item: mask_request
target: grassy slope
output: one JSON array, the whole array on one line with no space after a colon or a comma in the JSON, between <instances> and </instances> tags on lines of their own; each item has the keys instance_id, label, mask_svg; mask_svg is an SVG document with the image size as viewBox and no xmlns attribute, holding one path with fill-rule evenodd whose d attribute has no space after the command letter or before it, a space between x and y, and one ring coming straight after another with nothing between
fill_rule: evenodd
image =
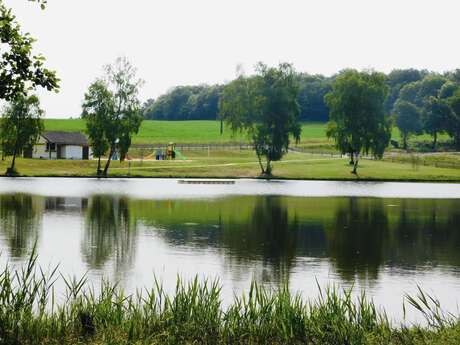
<instances>
[{"instance_id":1,"label":"grassy slope","mask_svg":"<svg viewBox=\"0 0 460 345\"><path fill-rule=\"evenodd\" d=\"M225 127L223 136L220 135L220 122L216 121L161 121L145 120L142 124L139 134L134 137L133 143L165 143L172 141L179 143L217 143L246 140L244 136L232 136L230 130ZM302 136L301 143L328 143L325 136L326 124L319 122L311 122L302 124ZM45 126L46 130L76 131L85 131L85 122L80 119L45 119ZM417 140L423 140L430 141L431 137L426 134L416 137ZM399 132L397 128L394 128L392 138L399 141ZM438 140L446 140L448 135L440 135Z\"/></svg>"},{"instance_id":2,"label":"grassy slope","mask_svg":"<svg viewBox=\"0 0 460 345\"><path fill-rule=\"evenodd\" d=\"M171 141L178 143L216 143L236 141L245 141L246 137L239 135L233 136L230 130L225 127L223 136L220 135L220 122L216 121L159 121L145 120L142 124L139 134L134 137L133 143L167 143ZM80 119L45 119L45 129L50 130L73 131L85 131L85 122ZM325 134L325 127L324 123L305 123L303 126L303 141L313 140L318 141L326 141Z\"/></svg>"},{"instance_id":3,"label":"grassy slope","mask_svg":"<svg viewBox=\"0 0 460 345\"><path fill-rule=\"evenodd\" d=\"M460 181L460 169L438 168L431 166L425 166L413 167L409 164L381 161L361 160L358 177L352 175L346 159L333 158L326 156L290 153L282 161L274 163L274 177L292 179L341 179L354 180L358 179L377 180L398 180L419 181L423 180L442 181ZM260 171L255 155L252 151L241 151L211 151L209 157L207 151L196 151L182 152L189 159L185 161L146 161L142 163L138 161L131 162L130 176L149 177L259 177ZM54 161L23 159L17 159L17 168L21 174L28 176L93 176L96 169L96 161ZM110 176L128 176L128 162L121 163L117 161L111 165ZM0 171L5 171L10 159L0 163Z\"/></svg>"}]
</instances>

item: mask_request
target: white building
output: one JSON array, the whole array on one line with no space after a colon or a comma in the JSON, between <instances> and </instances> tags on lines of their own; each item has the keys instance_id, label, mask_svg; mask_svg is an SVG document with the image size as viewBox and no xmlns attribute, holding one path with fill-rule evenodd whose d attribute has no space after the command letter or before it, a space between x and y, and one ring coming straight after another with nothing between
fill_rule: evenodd
<instances>
[{"instance_id":1,"label":"white building","mask_svg":"<svg viewBox=\"0 0 460 345\"><path fill-rule=\"evenodd\" d=\"M91 150L90 150L86 136L79 132L45 131L47 132L42 133L37 144L34 145L32 152L27 155L32 158L51 159L64 159L87 160L91 158L92 154Z\"/></svg>"}]
</instances>

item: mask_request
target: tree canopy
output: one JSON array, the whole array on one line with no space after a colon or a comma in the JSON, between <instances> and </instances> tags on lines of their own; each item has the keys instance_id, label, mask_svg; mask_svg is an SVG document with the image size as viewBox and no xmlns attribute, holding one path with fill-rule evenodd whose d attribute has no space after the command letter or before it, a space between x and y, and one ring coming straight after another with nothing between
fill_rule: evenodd
<instances>
[{"instance_id":1,"label":"tree canopy","mask_svg":"<svg viewBox=\"0 0 460 345\"><path fill-rule=\"evenodd\" d=\"M7 171L7 175L15 175L15 158L26 149L31 150L38 138L44 126L42 121L43 111L40 107L40 103L38 97L34 95L30 96L24 96L20 94L12 101L8 104L4 110L0 125L0 135L3 153L5 156L13 156L12 162L10 167Z\"/></svg>"},{"instance_id":2,"label":"tree canopy","mask_svg":"<svg viewBox=\"0 0 460 345\"><path fill-rule=\"evenodd\" d=\"M13 100L19 94L26 96L28 92L33 90L38 86L51 90L57 90L59 80L56 76L55 72L44 67L45 58L41 55L33 55L33 47L34 39L27 33L21 32L20 26L11 10L6 7L1 0L0 1L0 98L8 101Z\"/></svg>"},{"instance_id":3,"label":"tree canopy","mask_svg":"<svg viewBox=\"0 0 460 345\"><path fill-rule=\"evenodd\" d=\"M381 73L372 71L361 72L354 70L344 70L336 79L332 86L332 90L325 96L325 100L330 110L330 122L328 128L328 136L334 138L337 148L343 153L349 153L352 158L353 166L353 173L357 172L359 156L362 153L372 153L377 158L381 158L389 142L391 135L391 123L389 118L385 116L384 105L388 90L385 75Z\"/></svg>"},{"instance_id":4,"label":"tree canopy","mask_svg":"<svg viewBox=\"0 0 460 345\"><path fill-rule=\"evenodd\" d=\"M409 136L415 134L419 134L422 130L422 126L420 110L413 104L409 102L402 100L398 100L394 107L394 112L396 116L396 124L400 131L403 142L403 148L407 150L407 141Z\"/></svg>"},{"instance_id":5,"label":"tree canopy","mask_svg":"<svg viewBox=\"0 0 460 345\"><path fill-rule=\"evenodd\" d=\"M86 121L87 130L91 143L96 146L94 152L95 156L99 158L109 150L107 160L102 175L107 176L110 163L115 152L118 152L122 161L125 158L131 144L132 135L137 133L140 127L142 120L140 105L138 94L143 81L137 78L134 66L125 58L118 58L114 64L105 66L105 70L106 74L104 79L96 80L89 88L85 95L82 116ZM98 163L98 174L101 174L100 167Z\"/></svg>"},{"instance_id":6,"label":"tree canopy","mask_svg":"<svg viewBox=\"0 0 460 345\"><path fill-rule=\"evenodd\" d=\"M296 140L300 139L301 129L299 121L299 107L297 102L298 90L298 85L295 72L291 64L283 63L276 67L269 67L259 62L256 75L250 77L240 76L224 88L220 104L220 114L234 132L239 131L247 133L253 144L258 158L262 174L270 177L272 170L271 162L280 160L287 151L289 146L291 136ZM261 159L265 157L265 165Z\"/></svg>"}]
</instances>

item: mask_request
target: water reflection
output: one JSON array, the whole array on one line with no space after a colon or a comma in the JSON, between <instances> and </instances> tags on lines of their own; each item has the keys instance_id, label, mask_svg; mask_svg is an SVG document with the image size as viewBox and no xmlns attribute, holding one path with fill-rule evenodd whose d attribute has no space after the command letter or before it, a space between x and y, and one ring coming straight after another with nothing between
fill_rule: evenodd
<instances>
[{"instance_id":1,"label":"water reflection","mask_svg":"<svg viewBox=\"0 0 460 345\"><path fill-rule=\"evenodd\" d=\"M41 207L40 201L30 195L24 194L11 194L9 195L0 195L0 227L1 235L5 243L11 258L23 258L27 256L38 238L40 224L43 211Z\"/></svg>"},{"instance_id":2,"label":"water reflection","mask_svg":"<svg viewBox=\"0 0 460 345\"><path fill-rule=\"evenodd\" d=\"M7 250L8 257L24 259L38 237L48 233L48 242L42 243L40 257L46 257L56 244L50 241L51 228L58 229L61 236L71 232L71 224L81 224L81 228L75 228L78 240L73 239L59 245L75 248L80 252L69 261L81 261L86 268L104 272L107 267L111 268L117 277L129 276L127 272L134 269L152 274L152 262L141 257L136 260L139 244L153 239L162 246L164 262L154 261L159 266L174 262L178 247L185 250L191 259L210 252L218 259L221 269L237 279L253 273L258 280L275 283L292 279L292 272L310 275L312 259L328 263L329 269L343 281L378 282L383 271L395 268L408 275L415 275L416 271L427 272L437 267L446 268L453 274L460 272L460 200L353 198L312 198L269 196L241 196L216 199L158 200L139 200L110 195L94 195L87 198L43 197L24 194L0 195L0 223L1 251Z\"/></svg>"},{"instance_id":3,"label":"water reflection","mask_svg":"<svg viewBox=\"0 0 460 345\"><path fill-rule=\"evenodd\" d=\"M102 195L98 195L90 198L85 219L85 230L81 249L83 258L90 268L97 269L101 269L110 259L114 259L115 269L117 271L129 269L134 261L136 245L136 227L135 220L131 219L130 212L129 202L127 198Z\"/></svg>"},{"instance_id":4,"label":"water reflection","mask_svg":"<svg viewBox=\"0 0 460 345\"><path fill-rule=\"evenodd\" d=\"M351 197L346 199L335 208L332 220L326 227L327 239L327 251L341 277L346 280L350 281L355 279L356 274L360 279L377 280L379 270L384 260L384 248L387 247L389 225L388 214L386 211L384 199L369 199L364 202L360 202L358 198Z\"/></svg>"},{"instance_id":5,"label":"water reflection","mask_svg":"<svg viewBox=\"0 0 460 345\"><path fill-rule=\"evenodd\" d=\"M460 200L436 200L357 198L290 198L275 197L235 198L231 206L228 199L210 201L167 201L156 203L155 207L141 206L139 216L148 224L155 226L155 230L170 246L182 246L198 251L211 248L219 251L229 271L239 276L256 263L257 278L272 281L287 279L300 258L328 258L337 274L345 281L352 282L357 279L371 283L378 280L382 268L400 268L412 274L412 270L426 270L438 265L449 266L456 269L460 268ZM309 266L298 268L308 273Z\"/></svg>"}]
</instances>

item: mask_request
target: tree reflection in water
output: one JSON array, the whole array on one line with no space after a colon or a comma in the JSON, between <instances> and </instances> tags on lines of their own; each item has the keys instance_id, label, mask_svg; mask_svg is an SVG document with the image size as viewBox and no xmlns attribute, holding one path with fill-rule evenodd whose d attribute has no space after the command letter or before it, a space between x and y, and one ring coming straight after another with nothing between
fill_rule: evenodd
<instances>
[{"instance_id":1,"label":"tree reflection in water","mask_svg":"<svg viewBox=\"0 0 460 345\"><path fill-rule=\"evenodd\" d=\"M298 273L309 274L311 261L302 262L301 258L326 259L330 261L334 271L342 280L350 282L358 280L370 283L378 280L380 271L384 268L412 269L418 267L440 264L453 267L460 267L460 206L460 200L438 200L355 198L295 198L270 196L244 199L220 199L209 201L167 201L174 211L166 217L162 212L163 206L160 202L155 209L150 209L148 217L157 227L155 231L172 246L185 246L198 253L206 248L213 248L220 252L226 269L238 280L250 271L255 272L257 279L275 282L288 279L294 267ZM198 216L188 210L200 203L202 209L210 208L212 202L212 212ZM186 224L193 218L194 223Z\"/></svg>"},{"instance_id":2,"label":"tree reflection in water","mask_svg":"<svg viewBox=\"0 0 460 345\"><path fill-rule=\"evenodd\" d=\"M86 199L48 198L23 194L0 195L0 236L11 258L25 258L41 231L41 223L53 226L54 222L59 222L70 213L84 218L85 225L81 246L83 260L89 268L100 270L113 267L116 274L125 274L135 265L137 238L143 236L137 230L139 222L156 234L154 240L162 239L170 251L165 251L173 261L177 246L190 250L186 255L199 256L210 248L222 265L236 280L247 279L249 274L254 274L257 280L275 283L288 280L295 269L296 275L314 274L311 265L326 263L343 280L351 282L358 280L377 281L382 269L398 269L398 274L412 274L413 270L428 270L438 267L457 271L460 266L460 200L394 199L364 198L300 198L277 196L256 196L193 200L136 200L118 196L98 195ZM58 218L50 217L42 221L43 214L61 212ZM42 249L51 243L42 243Z\"/></svg>"},{"instance_id":3,"label":"tree reflection in water","mask_svg":"<svg viewBox=\"0 0 460 345\"><path fill-rule=\"evenodd\" d=\"M9 194L4 195L0 195L0 229L10 251L10 257L15 258L23 258L27 256L35 243L38 239L39 230L43 211L40 207L40 197L33 196L25 194Z\"/></svg>"},{"instance_id":4,"label":"tree reflection in water","mask_svg":"<svg viewBox=\"0 0 460 345\"><path fill-rule=\"evenodd\" d=\"M353 281L356 275L360 278L372 281L377 279L379 270L384 259L383 254L383 249L386 245L389 223L387 213L385 209L385 203L383 199L363 199L353 198L344 199L337 207L332 220L326 228L327 238L327 252L336 268L338 273L343 279Z\"/></svg>"},{"instance_id":5,"label":"tree reflection in water","mask_svg":"<svg viewBox=\"0 0 460 345\"><path fill-rule=\"evenodd\" d=\"M121 197L101 195L90 197L86 214L86 223L82 246L82 254L84 259L91 269L101 269L109 261L113 259L116 273L120 273L131 267L134 261L135 256L136 238L136 225L134 220L130 216L130 210L128 198Z\"/></svg>"}]
</instances>

